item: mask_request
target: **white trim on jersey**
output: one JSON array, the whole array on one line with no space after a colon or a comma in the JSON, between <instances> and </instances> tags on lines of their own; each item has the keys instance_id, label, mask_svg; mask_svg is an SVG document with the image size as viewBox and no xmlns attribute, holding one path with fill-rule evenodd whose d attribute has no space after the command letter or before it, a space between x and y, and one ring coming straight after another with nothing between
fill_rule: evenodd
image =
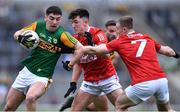
<instances>
[{"instance_id":1,"label":"white trim on jersey","mask_svg":"<svg viewBox=\"0 0 180 112\"><path fill-rule=\"evenodd\" d=\"M98 36L100 41L104 41L105 39L103 35L101 34L97 34L97 36Z\"/></svg>"}]
</instances>

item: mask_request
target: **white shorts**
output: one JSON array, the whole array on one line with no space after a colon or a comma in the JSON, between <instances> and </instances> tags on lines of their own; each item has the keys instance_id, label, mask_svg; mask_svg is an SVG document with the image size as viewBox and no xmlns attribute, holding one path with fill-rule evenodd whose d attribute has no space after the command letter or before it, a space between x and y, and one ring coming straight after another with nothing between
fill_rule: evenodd
<instances>
[{"instance_id":1,"label":"white shorts","mask_svg":"<svg viewBox=\"0 0 180 112\"><path fill-rule=\"evenodd\" d=\"M157 101L158 102L162 103L166 103L170 100L169 99L168 82L166 78L160 78L162 79L153 80L140 83L136 84L132 86L128 86L125 90L125 92L128 98L136 104L140 103L140 102L148 100L151 96L155 96L155 97Z\"/></svg>"},{"instance_id":2,"label":"white shorts","mask_svg":"<svg viewBox=\"0 0 180 112\"><path fill-rule=\"evenodd\" d=\"M117 75L113 75L112 77L96 82L97 81L91 82L87 81L83 81L83 82L80 88L82 90L85 92L87 92L87 93L99 96L101 96L105 94L108 94L117 89L122 88L122 87L119 82L119 79Z\"/></svg>"},{"instance_id":3,"label":"white shorts","mask_svg":"<svg viewBox=\"0 0 180 112\"><path fill-rule=\"evenodd\" d=\"M24 93L25 94L26 94L30 86L31 85L37 82L41 82L44 83L45 87L47 87L49 82L49 79L45 77L40 77L32 73L25 67L19 72L19 73L17 77L16 78L16 79L12 85L12 88L16 89Z\"/></svg>"}]
</instances>

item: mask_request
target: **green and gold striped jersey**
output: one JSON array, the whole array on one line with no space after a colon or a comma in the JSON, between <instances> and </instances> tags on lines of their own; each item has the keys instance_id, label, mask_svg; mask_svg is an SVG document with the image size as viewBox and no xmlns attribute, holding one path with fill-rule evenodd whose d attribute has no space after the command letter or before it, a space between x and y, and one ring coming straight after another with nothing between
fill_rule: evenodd
<instances>
[{"instance_id":1,"label":"green and gold striped jersey","mask_svg":"<svg viewBox=\"0 0 180 112\"><path fill-rule=\"evenodd\" d=\"M65 46L66 46L73 49L75 48L75 44L77 43L77 40L64 30L64 28L60 26L55 32L51 32L46 29L46 22L43 20L39 20L24 28L21 30L32 30L36 32L39 36L40 40L38 47L32 50L29 56L22 61L22 64L28 68L28 70L32 72L34 74L43 77L51 78L53 74L56 64L59 58L61 53L60 52L62 47Z\"/></svg>"}]
</instances>

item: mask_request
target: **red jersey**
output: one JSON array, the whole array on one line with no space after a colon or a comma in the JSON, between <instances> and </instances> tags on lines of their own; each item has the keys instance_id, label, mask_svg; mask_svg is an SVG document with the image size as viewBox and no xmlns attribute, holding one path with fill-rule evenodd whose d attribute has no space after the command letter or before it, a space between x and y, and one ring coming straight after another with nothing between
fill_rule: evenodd
<instances>
[{"instance_id":1,"label":"red jersey","mask_svg":"<svg viewBox=\"0 0 180 112\"><path fill-rule=\"evenodd\" d=\"M114 67L110 58L106 56L90 55L84 55L80 60L80 64L82 67L84 71L84 80L87 81L97 81L108 78L116 74L115 68ZM92 35L92 42L97 45L108 42L108 40L106 36L102 30L98 28L92 27L90 27L89 31ZM88 45L87 42L87 37L79 37L78 34L75 34L74 37L80 42L84 45Z\"/></svg>"},{"instance_id":2,"label":"red jersey","mask_svg":"<svg viewBox=\"0 0 180 112\"><path fill-rule=\"evenodd\" d=\"M145 35L138 33L134 32L123 36L121 36L119 38L112 41L106 45L109 51L117 51L126 65L130 74L132 80L131 84L134 85L134 84L146 81L153 80L166 77L166 75L162 70L158 61L156 52L160 49L161 45L147 35Z\"/></svg>"}]
</instances>

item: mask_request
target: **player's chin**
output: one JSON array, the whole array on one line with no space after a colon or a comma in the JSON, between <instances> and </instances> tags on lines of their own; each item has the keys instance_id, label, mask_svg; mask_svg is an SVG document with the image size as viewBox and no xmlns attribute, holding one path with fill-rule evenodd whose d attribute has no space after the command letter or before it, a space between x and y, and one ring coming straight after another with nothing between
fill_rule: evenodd
<instances>
[{"instance_id":1,"label":"player's chin","mask_svg":"<svg viewBox=\"0 0 180 112\"><path fill-rule=\"evenodd\" d=\"M58 27L56 26L51 26L50 29L50 31L56 31Z\"/></svg>"}]
</instances>

